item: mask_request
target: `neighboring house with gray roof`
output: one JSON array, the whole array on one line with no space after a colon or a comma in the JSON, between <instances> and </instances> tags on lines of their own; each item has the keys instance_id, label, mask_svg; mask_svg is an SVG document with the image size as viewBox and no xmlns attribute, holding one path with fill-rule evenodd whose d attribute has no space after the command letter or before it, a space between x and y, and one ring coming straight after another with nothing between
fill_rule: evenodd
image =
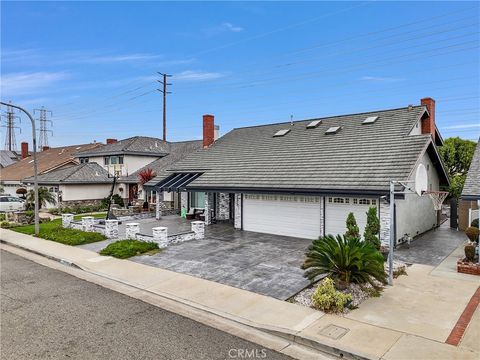
<instances>
[{"instance_id":1,"label":"neighboring house with gray roof","mask_svg":"<svg viewBox=\"0 0 480 360\"><path fill-rule=\"evenodd\" d=\"M150 203L155 203L157 199L156 192L144 192L139 178L139 173L143 170L151 168L156 174L164 173L166 167L172 166L173 163L183 158L191 152L198 150L201 146L201 141L168 142L158 138L141 136L137 136L117 141L116 139L107 139L106 145L100 148L76 153L75 155L80 163L95 163L112 176L115 175L118 177L118 185L115 190L124 200L126 204L142 203L146 200ZM175 199L168 193L164 199L161 195L158 200L168 202L168 207L175 207Z\"/></svg>"},{"instance_id":2,"label":"neighboring house with gray roof","mask_svg":"<svg viewBox=\"0 0 480 360\"><path fill-rule=\"evenodd\" d=\"M480 198L480 140L479 138L472 160L463 188L459 205L459 229L464 230L469 227L472 221L479 218Z\"/></svg>"},{"instance_id":3,"label":"neighboring house with gray roof","mask_svg":"<svg viewBox=\"0 0 480 360\"><path fill-rule=\"evenodd\" d=\"M413 180L421 163L428 172L428 190L439 190L441 186L448 186L448 178L436 147L444 143L435 124L435 101L426 97L420 106L410 106L403 108L234 129L217 141L212 141L213 116L204 116L204 144L207 148L194 153L169 168L169 176L155 179L145 185L155 190L189 192L189 198L183 200L183 207L202 207L206 209L205 222L210 223L212 219L230 221L235 228L266 233L313 239L325 234L345 233L345 221L349 212L354 212L362 235L366 222L366 211L371 207L376 207L382 225L381 238L385 243L389 238L389 205L384 197L389 194L389 180ZM439 215L428 197L409 193L400 198L396 206L396 234L399 241L405 233L415 236L439 225Z\"/></svg>"},{"instance_id":4,"label":"neighboring house with gray roof","mask_svg":"<svg viewBox=\"0 0 480 360\"><path fill-rule=\"evenodd\" d=\"M96 163L82 163L51 171L38 176L38 180L39 186L43 186L48 188L50 192L56 194L58 206L67 206L98 203L110 194L113 182L113 178L109 174L103 167ZM32 187L34 178L30 177L22 180L28 187ZM47 207L55 207L51 205Z\"/></svg>"},{"instance_id":5,"label":"neighboring house with gray roof","mask_svg":"<svg viewBox=\"0 0 480 360\"><path fill-rule=\"evenodd\" d=\"M20 154L15 151L4 150L0 150L0 169L12 164L16 162L21 159L21 154Z\"/></svg>"}]
</instances>

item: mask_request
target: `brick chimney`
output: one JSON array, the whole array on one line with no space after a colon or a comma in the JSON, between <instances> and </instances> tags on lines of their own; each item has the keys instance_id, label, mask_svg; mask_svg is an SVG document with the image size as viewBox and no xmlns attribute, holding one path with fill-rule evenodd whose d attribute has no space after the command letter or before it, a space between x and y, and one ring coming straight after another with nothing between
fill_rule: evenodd
<instances>
[{"instance_id":1,"label":"brick chimney","mask_svg":"<svg viewBox=\"0 0 480 360\"><path fill-rule=\"evenodd\" d=\"M28 142L22 142L21 145L21 155L22 159L23 159L29 156Z\"/></svg>"},{"instance_id":2,"label":"brick chimney","mask_svg":"<svg viewBox=\"0 0 480 360\"><path fill-rule=\"evenodd\" d=\"M421 105L422 105L426 106L429 114L429 116L421 120L421 126L422 134L431 134L432 137L435 142L435 132L436 134L435 127L435 100L431 98L427 97L428 98L422 98L421 101Z\"/></svg>"},{"instance_id":3,"label":"brick chimney","mask_svg":"<svg viewBox=\"0 0 480 360\"><path fill-rule=\"evenodd\" d=\"M107 138L106 140L106 144L112 144L117 142L119 140L112 138Z\"/></svg>"},{"instance_id":4,"label":"brick chimney","mask_svg":"<svg viewBox=\"0 0 480 360\"><path fill-rule=\"evenodd\" d=\"M43 146L42 149L42 151L45 151L50 149L50 147L48 146Z\"/></svg>"},{"instance_id":5,"label":"brick chimney","mask_svg":"<svg viewBox=\"0 0 480 360\"><path fill-rule=\"evenodd\" d=\"M208 147L214 142L215 138L215 134L214 117L213 115L203 115L203 147L206 148Z\"/></svg>"}]
</instances>

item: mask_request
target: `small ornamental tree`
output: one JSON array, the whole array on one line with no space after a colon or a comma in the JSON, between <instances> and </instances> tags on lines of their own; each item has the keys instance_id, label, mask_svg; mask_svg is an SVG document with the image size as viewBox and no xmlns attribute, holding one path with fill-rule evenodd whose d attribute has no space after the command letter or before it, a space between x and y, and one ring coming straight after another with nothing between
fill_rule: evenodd
<instances>
[{"instance_id":1,"label":"small ornamental tree","mask_svg":"<svg viewBox=\"0 0 480 360\"><path fill-rule=\"evenodd\" d=\"M156 175L154 171L150 168L146 168L139 172L138 175L140 184L143 185L154 178Z\"/></svg>"},{"instance_id":2,"label":"small ornamental tree","mask_svg":"<svg viewBox=\"0 0 480 360\"><path fill-rule=\"evenodd\" d=\"M345 238L349 239L352 238L360 238L360 232L355 218L353 213L351 211L348 215L346 222L347 231L345 234Z\"/></svg>"},{"instance_id":3,"label":"small ornamental tree","mask_svg":"<svg viewBox=\"0 0 480 360\"><path fill-rule=\"evenodd\" d=\"M377 209L374 207L370 207L368 211L366 212L367 216L367 222L364 233L364 240L372 244L378 250L380 250L381 243L378 236L380 229L380 222L377 216Z\"/></svg>"},{"instance_id":4,"label":"small ornamental tree","mask_svg":"<svg viewBox=\"0 0 480 360\"><path fill-rule=\"evenodd\" d=\"M20 195L23 198L25 198L25 196L27 193L27 189L23 188L19 188L16 190L16 194Z\"/></svg>"}]
</instances>

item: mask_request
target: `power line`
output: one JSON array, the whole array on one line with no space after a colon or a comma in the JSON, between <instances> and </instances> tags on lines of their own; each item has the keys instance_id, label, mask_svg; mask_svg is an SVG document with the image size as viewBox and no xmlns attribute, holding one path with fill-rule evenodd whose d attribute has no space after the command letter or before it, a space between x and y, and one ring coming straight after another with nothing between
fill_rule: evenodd
<instances>
[{"instance_id":1,"label":"power line","mask_svg":"<svg viewBox=\"0 0 480 360\"><path fill-rule=\"evenodd\" d=\"M49 147L48 136L49 132L53 137L53 131L48 129L47 128L47 123L48 121L53 128L53 121L47 118L47 114L53 115L52 111L45 109L43 106L39 109L34 109L34 114L38 112L40 116L36 119L39 123L39 130L38 149L41 151Z\"/></svg>"},{"instance_id":2,"label":"power line","mask_svg":"<svg viewBox=\"0 0 480 360\"><path fill-rule=\"evenodd\" d=\"M163 89L158 89L156 90L162 93L163 93L163 140L166 141L166 100L167 94L171 94L171 92L167 91L167 86L173 85L171 83L167 83L167 78L172 76L172 75L164 73L158 72L158 74L162 76L163 80L157 80L159 83L163 85Z\"/></svg>"}]
</instances>

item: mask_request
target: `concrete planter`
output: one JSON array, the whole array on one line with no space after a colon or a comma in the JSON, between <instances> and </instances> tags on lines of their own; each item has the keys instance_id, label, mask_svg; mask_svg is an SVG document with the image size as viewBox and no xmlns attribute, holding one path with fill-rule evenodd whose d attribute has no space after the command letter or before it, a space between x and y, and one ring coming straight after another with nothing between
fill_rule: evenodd
<instances>
[{"instance_id":1,"label":"concrete planter","mask_svg":"<svg viewBox=\"0 0 480 360\"><path fill-rule=\"evenodd\" d=\"M457 262L457 272L462 273L474 275L480 275L480 264L476 263L467 262L465 259L459 259Z\"/></svg>"}]
</instances>

